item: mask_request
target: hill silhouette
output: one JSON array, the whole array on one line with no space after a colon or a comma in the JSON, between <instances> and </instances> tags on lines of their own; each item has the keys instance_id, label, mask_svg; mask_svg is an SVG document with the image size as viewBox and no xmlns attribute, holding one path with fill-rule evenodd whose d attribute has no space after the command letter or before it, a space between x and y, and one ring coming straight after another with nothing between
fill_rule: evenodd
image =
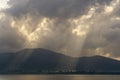
<instances>
[{"instance_id":1,"label":"hill silhouette","mask_svg":"<svg viewBox=\"0 0 120 80\"><path fill-rule=\"evenodd\" d=\"M120 72L120 61L105 57L101 56L84 57L76 58L68 56L58 53L49 50L38 48L34 49L26 49L13 53L1 53L0 56L0 74L119 74Z\"/></svg>"}]
</instances>

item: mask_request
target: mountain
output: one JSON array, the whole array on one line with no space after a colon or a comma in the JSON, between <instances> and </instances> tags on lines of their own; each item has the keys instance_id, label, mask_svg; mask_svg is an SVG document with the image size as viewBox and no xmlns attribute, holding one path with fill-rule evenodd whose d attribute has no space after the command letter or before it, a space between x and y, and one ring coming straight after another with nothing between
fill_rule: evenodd
<instances>
[{"instance_id":1,"label":"mountain","mask_svg":"<svg viewBox=\"0 0 120 80\"><path fill-rule=\"evenodd\" d=\"M101 56L84 57L76 58L68 56L58 53L49 50L38 48L36 49L26 49L13 53L1 53L0 56L0 74L119 74L120 72L120 61L105 57Z\"/></svg>"},{"instance_id":2,"label":"mountain","mask_svg":"<svg viewBox=\"0 0 120 80\"><path fill-rule=\"evenodd\" d=\"M79 70L79 69L84 71L87 72L92 72L95 73L93 72L98 73L106 73L110 74L111 72L111 74L113 73L117 74L120 73L120 61L105 57L101 56L94 56L92 57L85 57L79 58L77 66L77 70Z\"/></svg>"}]
</instances>

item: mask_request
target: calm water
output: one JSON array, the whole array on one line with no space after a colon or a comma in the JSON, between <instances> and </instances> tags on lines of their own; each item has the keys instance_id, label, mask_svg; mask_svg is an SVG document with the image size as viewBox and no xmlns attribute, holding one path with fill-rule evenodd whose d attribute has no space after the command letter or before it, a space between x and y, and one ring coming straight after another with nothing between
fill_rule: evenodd
<instances>
[{"instance_id":1,"label":"calm water","mask_svg":"<svg viewBox=\"0 0 120 80\"><path fill-rule=\"evenodd\" d=\"M0 79L1 80L120 80L120 76L116 75L117 76L113 75L106 75L108 76L104 75L103 76L101 75L95 75L93 76L89 75L91 76L87 75L89 76L83 75L73 75L75 76L71 75L67 75L69 76L63 75L15 75L9 76L11 75L6 76L2 76L1 74Z\"/></svg>"}]
</instances>

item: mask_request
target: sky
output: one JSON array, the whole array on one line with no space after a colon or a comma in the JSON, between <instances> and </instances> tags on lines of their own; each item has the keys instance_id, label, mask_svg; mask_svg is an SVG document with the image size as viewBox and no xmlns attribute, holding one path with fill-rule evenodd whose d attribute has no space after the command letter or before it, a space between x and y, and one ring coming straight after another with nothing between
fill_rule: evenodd
<instances>
[{"instance_id":1,"label":"sky","mask_svg":"<svg viewBox=\"0 0 120 80\"><path fill-rule=\"evenodd\" d=\"M100 55L117 59L120 59L120 6L120 0L18 0L0 0L0 52L9 52L16 51L27 48L43 48L47 49L67 55L75 57Z\"/></svg>"},{"instance_id":2,"label":"sky","mask_svg":"<svg viewBox=\"0 0 120 80\"><path fill-rule=\"evenodd\" d=\"M7 5L8 0L1 0L0 3L0 10L6 8L10 7Z\"/></svg>"}]
</instances>

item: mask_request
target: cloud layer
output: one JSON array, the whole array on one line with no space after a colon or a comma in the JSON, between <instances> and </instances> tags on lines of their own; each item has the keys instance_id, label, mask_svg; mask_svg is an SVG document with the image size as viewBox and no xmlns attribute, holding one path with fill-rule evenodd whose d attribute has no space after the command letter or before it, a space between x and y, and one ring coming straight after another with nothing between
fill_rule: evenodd
<instances>
[{"instance_id":1,"label":"cloud layer","mask_svg":"<svg viewBox=\"0 0 120 80\"><path fill-rule=\"evenodd\" d=\"M96 55L102 55L116 58L120 57L119 49L120 47L119 43L120 39L120 10L119 6L120 4L119 0L86 0L88 1L82 0L19 0L21 1L14 0L10 0L8 3L10 7L10 8L5 9L0 11L0 49L2 52L11 50L12 51L27 48L35 48L37 47L44 48L52 50L63 53L67 55L78 57L78 56L89 55L87 56Z\"/></svg>"}]
</instances>

